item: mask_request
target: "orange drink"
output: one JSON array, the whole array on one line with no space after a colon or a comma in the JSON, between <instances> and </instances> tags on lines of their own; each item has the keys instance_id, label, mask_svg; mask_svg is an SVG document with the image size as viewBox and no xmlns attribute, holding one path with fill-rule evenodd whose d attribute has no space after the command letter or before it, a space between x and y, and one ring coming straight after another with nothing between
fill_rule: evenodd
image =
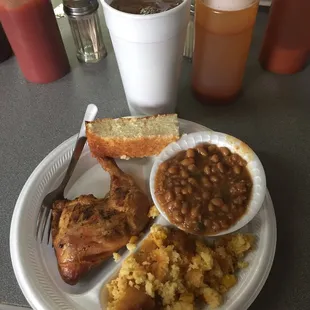
<instances>
[{"instance_id":1,"label":"orange drink","mask_svg":"<svg viewBox=\"0 0 310 310\"><path fill-rule=\"evenodd\" d=\"M193 61L192 90L196 98L203 103L227 103L233 101L241 91L243 78L254 26L259 3L259 0L196 0L195 33L195 43Z\"/></svg>"}]
</instances>

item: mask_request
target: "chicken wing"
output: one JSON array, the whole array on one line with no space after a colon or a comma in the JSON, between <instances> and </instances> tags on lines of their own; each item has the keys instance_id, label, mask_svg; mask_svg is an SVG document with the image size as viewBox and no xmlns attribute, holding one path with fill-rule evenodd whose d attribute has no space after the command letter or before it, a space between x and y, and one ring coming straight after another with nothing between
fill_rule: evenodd
<instances>
[{"instance_id":1,"label":"chicken wing","mask_svg":"<svg viewBox=\"0 0 310 310\"><path fill-rule=\"evenodd\" d=\"M110 192L102 199L98 199L92 195L82 195L72 201L68 200L57 201L53 204L52 215L52 237L60 274L65 282L72 285L76 284L82 276L92 268L98 265L126 244L132 235L138 235L144 228L148 221L148 213L150 205L147 195L142 192L131 176L125 173L118 167L113 159L107 158L98 158L99 163L110 175L111 179Z\"/></svg>"}]
</instances>

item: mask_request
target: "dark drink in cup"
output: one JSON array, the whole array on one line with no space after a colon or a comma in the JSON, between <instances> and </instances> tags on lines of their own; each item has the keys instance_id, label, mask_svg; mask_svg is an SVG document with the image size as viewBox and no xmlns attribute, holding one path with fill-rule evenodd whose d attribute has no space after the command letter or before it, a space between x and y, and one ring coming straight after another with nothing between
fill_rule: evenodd
<instances>
[{"instance_id":1,"label":"dark drink in cup","mask_svg":"<svg viewBox=\"0 0 310 310\"><path fill-rule=\"evenodd\" d=\"M113 0L111 3L111 7L126 13L144 15L159 13L167 11L179 5L182 1L183 0L127 0Z\"/></svg>"}]
</instances>

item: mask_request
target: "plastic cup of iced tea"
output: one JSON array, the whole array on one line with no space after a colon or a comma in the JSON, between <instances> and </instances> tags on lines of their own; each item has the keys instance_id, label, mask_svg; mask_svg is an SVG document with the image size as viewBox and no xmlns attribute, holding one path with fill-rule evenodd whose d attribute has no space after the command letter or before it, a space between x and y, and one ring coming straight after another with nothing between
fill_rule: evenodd
<instances>
[{"instance_id":1,"label":"plastic cup of iced tea","mask_svg":"<svg viewBox=\"0 0 310 310\"><path fill-rule=\"evenodd\" d=\"M208 104L229 103L235 100L241 92L246 63L252 38L252 33L256 18L259 2L258 0L196 0L195 21L195 42L193 60L192 87L194 96L201 102Z\"/></svg>"}]
</instances>

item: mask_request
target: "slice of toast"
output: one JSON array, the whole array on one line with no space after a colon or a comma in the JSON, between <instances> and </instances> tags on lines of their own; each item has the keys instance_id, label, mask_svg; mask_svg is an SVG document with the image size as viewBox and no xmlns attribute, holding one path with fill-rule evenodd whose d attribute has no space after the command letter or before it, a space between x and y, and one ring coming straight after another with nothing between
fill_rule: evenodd
<instances>
[{"instance_id":1,"label":"slice of toast","mask_svg":"<svg viewBox=\"0 0 310 310\"><path fill-rule=\"evenodd\" d=\"M151 156L159 154L169 143L179 140L179 127L177 114L168 114L164 115L159 115L143 117L136 117L112 119L111 118L99 119L92 122L86 122L86 133L89 146L92 154L96 157L130 158Z\"/></svg>"}]
</instances>

